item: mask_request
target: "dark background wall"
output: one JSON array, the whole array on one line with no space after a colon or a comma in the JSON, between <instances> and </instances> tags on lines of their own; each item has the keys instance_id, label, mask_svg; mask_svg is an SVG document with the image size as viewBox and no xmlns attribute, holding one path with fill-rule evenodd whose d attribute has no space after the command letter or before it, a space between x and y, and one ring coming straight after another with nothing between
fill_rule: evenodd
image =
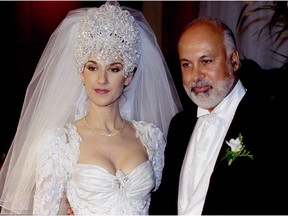
<instances>
[{"instance_id":1,"label":"dark background wall","mask_svg":"<svg viewBox=\"0 0 288 216\"><path fill-rule=\"evenodd\" d=\"M104 3L103 1L5 1L0 1L0 20L1 32L0 36L1 50L1 56L0 60L2 76L1 81L1 102L2 124L0 138L0 142L1 152L7 152L15 133L25 94L26 88L29 83L42 52L50 36L55 29L64 18L70 10L82 7L89 7L98 6ZM186 94L183 94L181 79L177 62L177 41L181 31L190 21L198 16L198 1L163 1L159 2L151 1L119 1L120 5L131 7L142 11L148 21L155 30L161 48L169 66L181 98L185 104ZM154 9L161 12L158 18L159 14L147 13Z\"/></svg>"}]
</instances>

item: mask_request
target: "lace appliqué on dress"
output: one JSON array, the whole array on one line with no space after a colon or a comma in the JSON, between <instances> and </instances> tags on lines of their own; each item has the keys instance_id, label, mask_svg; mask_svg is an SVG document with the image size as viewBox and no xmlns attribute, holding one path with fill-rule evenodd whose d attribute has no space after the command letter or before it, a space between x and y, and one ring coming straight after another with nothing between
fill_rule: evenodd
<instances>
[{"instance_id":1,"label":"lace appliqu\u00e9 on dress","mask_svg":"<svg viewBox=\"0 0 288 216\"><path fill-rule=\"evenodd\" d=\"M67 183L73 169L78 159L79 155L79 143L81 138L76 131L76 129L72 124L67 124L64 128L56 130L48 136L47 142L43 142L39 156L37 161L36 172L36 189L34 197L34 205L33 212L34 214L49 215L54 215L58 212L60 203L63 193L66 189Z\"/></svg>"},{"instance_id":2,"label":"lace appliqu\u00e9 on dress","mask_svg":"<svg viewBox=\"0 0 288 216\"><path fill-rule=\"evenodd\" d=\"M162 131L155 125L151 123L147 123L143 121L132 121L133 125L137 128L137 131L136 136L139 137L147 149L149 157L149 160L152 161L153 168L155 175L156 179L156 183L154 191L157 190L161 182L162 177L162 173L164 166L164 152L166 145Z\"/></svg>"}]
</instances>

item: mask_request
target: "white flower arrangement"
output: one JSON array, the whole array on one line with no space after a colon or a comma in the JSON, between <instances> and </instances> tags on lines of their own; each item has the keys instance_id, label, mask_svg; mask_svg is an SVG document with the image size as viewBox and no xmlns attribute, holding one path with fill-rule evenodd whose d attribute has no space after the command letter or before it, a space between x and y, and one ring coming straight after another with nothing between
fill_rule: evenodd
<instances>
[{"instance_id":1,"label":"white flower arrangement","mask_svg":"<svg viewBox=\"0 0 288 216\"><path fill-rule=\"evenodd\" d=\"M225 156L222 159L222 160L227 159L228 161L228 165L230 166L234 160L238 157L251 157L249 158L253 159L253 154L249 153L251 152L246 150L244 145L243 144L243 137L241 133L239 133L239 136L235 139L230 139L229 143L227 140L226 142L230 147L229 149L229 146L226 150Z\"/></svg>"}]
</instances>

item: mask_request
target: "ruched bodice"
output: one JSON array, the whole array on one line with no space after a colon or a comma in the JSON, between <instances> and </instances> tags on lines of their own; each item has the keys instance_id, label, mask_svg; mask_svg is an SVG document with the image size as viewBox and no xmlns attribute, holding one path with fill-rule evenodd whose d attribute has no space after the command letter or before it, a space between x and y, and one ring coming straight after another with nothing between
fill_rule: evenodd
<instances>
[{"instance_id":1,"label":"ruched bodice","mask_svg":"<svg viewBox=\"0 0 288 216\"><path fill-rule=\"evenodd\" d=\"M154 175L152 166L150 161L145 161L139 165L129 173L126 175L120 170L117 171L115 175L110 173L101 167L90 164L77 164L74 171L73 171L71 180L68 185L67 192L67 196L73 209L75 214L87 215L90 214L119 214L140 215L144 213L148 203L142 201L150 199L150 193L154 187Z\"/></svg>"},{"instance_id":2,"label":"ruched bodice","mask_svg":"<svg viewBox=\"0 0 288 216\"><path fill-rule=\"evenodd\" d=\"M148 160L143 162L138 165L129 173L123 173L120 169L115 173L110 173L105 169L94 164L89 164L77 163L80 152L80 148L81 136L78 134L77 129L73 124L66 124L64 128L56 129L51 135L47 142L43 143L37 164L36 181L36 189L34 199L34 214L43 215L65 214L67 207L63 206L63 200L66 195L73 210L75 215L148 215L148 211L150 204L151 192L157 190L161 181L164 162L164 151L166 143L162 132L153 124L140 121L131 121L137 130L135 136L140 138L148 153Z\"/></svg>"}]
</instances>

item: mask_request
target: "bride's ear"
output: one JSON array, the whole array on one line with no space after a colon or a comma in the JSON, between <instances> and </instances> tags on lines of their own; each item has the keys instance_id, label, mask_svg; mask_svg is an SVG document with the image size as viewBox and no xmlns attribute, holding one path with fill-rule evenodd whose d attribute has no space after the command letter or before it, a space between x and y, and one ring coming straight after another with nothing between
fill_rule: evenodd
<instances>
[{"instance_id":1,"label":"bride's ear","mask_svg":"<svg viewBox=\"0 0 288 216\"><path fill-rule=\"evenodd\" d=\"M125 86L128 86L130 83L133 77L136 70L135 70L132 72L128 73L128 77L127 75L125 82L124 83Z\"/></svg>"},{"instance_id":2,"label":"bride's ear","mask_svg":"<svg viewBox=\"0 0 288 216\"><path fill-rule=\"evenodd\" d=\"M128 77L127 77L124 83L125 86L128 86L130 83L133 77L133 75L132 75Z\"/></svg>"},{"instance_id":3,"label":"bride's ear","mask_svg":"<svg viewBox=\"0 0 288 216\"><path fill-rule=\"evenodd\" d=\"M85 86L85 82L83 72L83 70L80 74L81 79L84 86Z\"/></svg>"}]
</instances>

